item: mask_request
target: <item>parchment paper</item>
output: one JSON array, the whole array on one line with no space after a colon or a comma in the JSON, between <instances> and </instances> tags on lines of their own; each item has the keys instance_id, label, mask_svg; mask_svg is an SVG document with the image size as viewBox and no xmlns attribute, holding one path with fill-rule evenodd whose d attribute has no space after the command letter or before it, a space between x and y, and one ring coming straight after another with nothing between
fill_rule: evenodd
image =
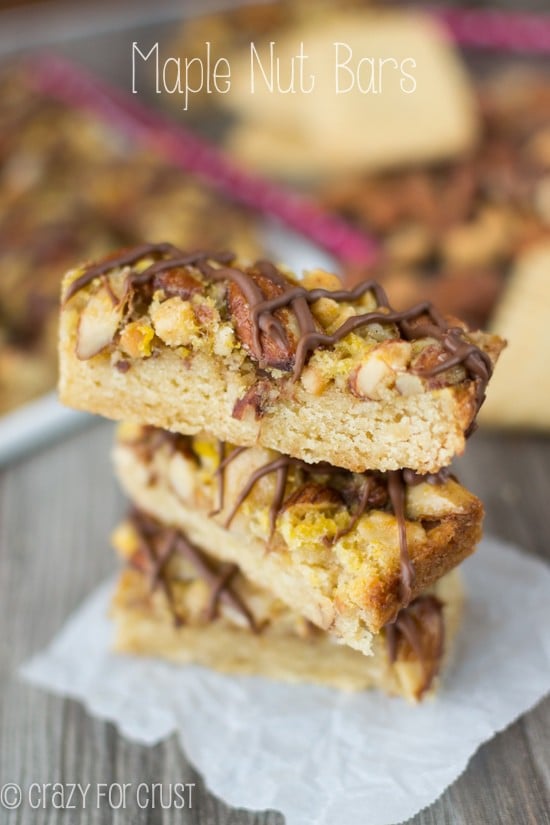
<instances>
[{"instance_id":1,"label":"parchment paper","mask_svg":"<svg viewBox=\"0 0 550 825\"><path fill-rule=\"evenodd\" d=\"M550 686L550 637L549 633L550 571L545 565L494 539L485 539L477 554L464 565L468 601L453 660L438 697L417 707L374 693L348 694L313 686L292 686L250 677L226 677L196 666L177 667L161 662L118 656L109 652L111 628L106 615L112 581L98 589L68 623L51 645L23 667L23 676L37 686L81 700L94 715L113 721L127 738L152 745L175 731L188 757L202 773L209 788L232 805L257 809L271 808L284 812L287 825L387 825L405 820L432 802L460 775L479 746L537 702Z\"/></svg>"}]
</instances>

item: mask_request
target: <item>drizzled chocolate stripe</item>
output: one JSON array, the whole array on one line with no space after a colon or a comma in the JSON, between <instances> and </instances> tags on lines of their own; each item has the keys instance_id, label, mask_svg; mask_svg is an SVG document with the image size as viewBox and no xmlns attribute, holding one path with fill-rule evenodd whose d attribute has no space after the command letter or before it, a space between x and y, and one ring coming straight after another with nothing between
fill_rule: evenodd
<instances>
[{"instance_id":1,"label":"drizzled chocolate stripe","mask_svg":"<svg viewBox=\"0 0 550 825\"><path fill-rule=\"evenodd\" d=\"M251 613L239 596L231 589L231 582L239 570L236 564L226 564L221 567L219 572L215 572L202 552L185 537L182 533L178 533L175 545L175 550L192 563L198 573L211 588L210 598L206 616L209 621L213 620L217 615L219 602L223 602L241 614L246 620L251 630L256 632L258 628Z\"/></svg>"},{"instance_id":2,"label":"drizzled chocolate stripe","mask_svg":"<svg viewBox=\"0 0 550 825\"><path fill-rule=\"evenodd\" d=\"M449 469L445 468L435 474L420 475L408 469L387 472L369 471L362 474L363 480L358 502L347 526L338 532L329 542L334 543L352 531L363 514L369 509L371 488L375 480L382 481L386 486L391 507L397 521L400 553L400 599L403 605L409 604L415 579L414 567L409 554L406 529L405 494L407 486L415 486L424 482L434 484L444 483L451 477ZM304 473L306 477L314 475L341 475L347 472L327 463L310 464L288 456L280 456L256 469L250 476L237 497L225 522L225 527L229 528L238 511L255 486L264 477L275 472L276 478L275 488L269 508L270 540L274 534L277 519L283 510L289 471L292 467ZM241 447L236 448L226 456L223 444L220 454L225 456L221 462L216 472L219 477L219 505L216 514L222 510L225 497L225 469L235 459L249 448Z\"/></svg>"},{"instance_id":3,"label":"drizzled chocolate stripe","mask_svg":"<svg viewBox=\"0 0 550 825\"><path fill-rule=\"evenodd\" d=\"M132 273L131 282L134 286L145 284L153 279L154 275L173 268L197 265L200 261L209 259L224 263L231 261L234 257L233 253L226 251L218 252L198 251L186 254L181 250L169 243L160 243L156 244L144 244L129 250L123 250L119 253L111 256L102 261L87 268L83 274L70 284L65 296L65 302L98 277L113 269L131 265L146 257L172 253L175 257L154 263L141 273Z\"/></svg>"},{"instance_id":4,"label":"drizzled chocolate stripe","mask_svg":"<svg viewBox=\"0 0 550 825\"><path fill-rule=\"evenodd\" d=\"M384 629L388 656L391 663L395 663L398 657L398 650L401 639L406 642L421 665L423 672L423 682L417 692L416 698L420 699L429 688L438 674L443 656L445 643L445 629L442 603L435 595L427 594L418 597L406 607L399 612L394 622L387 624ZM431 644L425 645L428 635L432 635Z\"/></svg>"},{"instance_id":5,"label":"drizzled chocolate stripe","mask_svg":"<svg viewBox=\"0 0 550 825\"><path fill-rule=\"evenodd\" d=\"M314 323L312 328L306 329L302 319L297 315L301 335L297 348L294 372L294 379L298 378L304 367L309 353L320 346L332 346L351 332L373 323L395 323L399 330L401 337L407 340L416 340L423 337L434 337L451 356L431 369L424 372L423 377L431 377L462 363L472 377L478 379L477 406L483 402L487 383L492 373L492 363L487 354L463 338L464 332L460 327L451 327L430 302L424 301L407 310L397 311L392 309L384 289L376 281L370 280L359 284L353 289L332 291L321 288L309 290L299 286L289 288L285 294L253 306L252 319L259 319L264 314L301 301L308 305L322 298L350 302L355 301L371 290L379 307L387 311L372 311L349 318L331 335L316 331ZM432 321L427 325L413 325L409 322L425 315Z\"/></svg>"},{"instance_id":6,"label":"drizzled chocolate stripe","mask_svg":"<svg viewBox=\"0 0 550 825\"><path fill-rule=\"evenodd\" d=\"M241 614L253 632L258 632L259 629L251 612L238 595L232 588L231 583L238 571L238 566L231 564L225 564L216 572L203 553L180 532L173 528L164 527L149 515L139 510L135 510L128 516L138 535L140 551L144 552L151 590L161 586L170 604L176 624L181 624L181 619L176 612L166 573L167 564L176 552L191 562L197 573L211 589L206 615L208 621L216 619L221 601ZM135 567L140 566L134 561Z\"/></svg>"},{"instance_id":7,"label":"drizzled chocolate stripe","mask_svg":"<svg viewBox=\"0 0 550 825\"><path fill-rule=\"evenodd\" d=\"M84 273L71 283L65 295L65 301L67 301L83 288L92 282L95 278L108 272L112 269L132 265L144 257L155 254L161 254L173 251L178 251L171 244L161 243L159 244L144 244L129 250L123 250L118 253L108 257L102 261L87 268Z\"/></svg>"},{"instance_id":8,"label":"drizzled chocolate stripe","mask_svg":"<svg viewBox=\"0 0 550 825\"><path fill-rule=\"evenodd\" d=\"M365 477L356 509L347 525L336 533L331 543L335 543L347 535L351 533L368 507L372 483L372 478L366 475Z\"/></svg>"},{"instance_id":9,"label":"drizzled chocolate stripe","mask_svg":"<svg viewBox=\"0 0 550 825\"><path fill-rule=\"evenodd\" d=\"M405 482L401 471L389 471L387 476L388 492L398 527L400 554L400 569L401 573L400 580L401 593L400 595L402 603L406 605L410 603L415 576L414 568L409 555L406 531L405 494Z\"/></svg>"},{"instance_id":10,"label":"drizzled chocolate stripe","mask_svg":"<svg viewBox=\"0 0 550 825\"><path fill-rule=\"evenodd\" d=\"M438 341L446 354L444 360L421 373L422 377L433 377L457 365L462 365L476 386L476 406L478 411L484 400L486 387L492 373L492 362L488 355L466 339L463 328L450 325L436 310L430 302L422 302L407 310L397 311L392 308L382 287L374 281L368 279L351 290L344 289L333 291L321 288L310 290L292 283L271 262L260 260L246 271L229 265L235 261L234 253L201 251L187 254L170 244L145 244L133 250L125 251L89 268L68 287L66 301L96 277L116 267L131 265L147 255L159 256L161 260L154 262L144 272L131 274L132 286L148 283L155 275L172 268L195 266L208 281L231 281L241 290L250 309L252 325L252 351L262 354L261 337L262 333L288 352L287 362L295 380L299 378L311 353L318 348L332 346L350 333L374 323L395 324L402 338L408 341L430 336ZM309 305L322 298L353 303L370 291L376 299L378 309L348 318L342 325L331 334L321 332ZM295 356L291 354L290 345L284 326L274 313L283 308L290 308L295 316L299 331ZM252 277L255 270L282 292L274 298L267 299ZM466 435L470 435L475 426L473 421Z\"/></svg>"},{"instance_id":11,"label":"drizzled chocolate stripe","mask_svg":"<svg viewBox=\"0 0 550 825\"><path fill-rule=\"evenodd\" d=\"M161 587L171 608L176 626L182 623L176 612L171 591L164 574L167 562L174 552L175 531L167 531L161 540L160 546L154 541L153 536L145 520L145 516L136 510L130 517L138 535L138 552L143 553L146 563L150 589L154 591L157 587ZM134 557L129 562L140 569Z\"/></svg>"},{"instance_id":12,"label":"drizzled chocolate stripe","mask_svg":"<svg viewBox=\"0 0 550 825\"><path fill-rule=\"evenodd\" d=\"M238 572L238 567L233 564L225 565L215 573L205 556L181 531L163 526L143 511L135 510L131 514L130 519L138 534L139 540L139 549L143 552L148 564L148 573L151 590L161 586L170 604L176 625L182 623L177 614L166 575L165 568L174 553L178 552L194 566L197 572L210 587L210 595L206 615L208 622L216 618L221 600L242 614L253 633L260 630L248 608L231 588L231 581ZM433 595L422 595L400 611L394 621L385 625L384 630L388 659L393 664L399 657L399 647L402 640L406 642L423 669L423 681L417 692L418 699L428 690L438 672L444 650L443 603ZM139 570L143 568L131 560Z\"/></svg>"}]
</instances>

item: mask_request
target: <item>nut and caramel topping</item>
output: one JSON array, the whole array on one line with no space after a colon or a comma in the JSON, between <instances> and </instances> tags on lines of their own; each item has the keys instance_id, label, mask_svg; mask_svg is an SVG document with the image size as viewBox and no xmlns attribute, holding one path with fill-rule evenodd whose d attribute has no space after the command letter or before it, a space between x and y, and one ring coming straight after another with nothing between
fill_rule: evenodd
<instances>
[{"instance_id":1,"label":"nut and caramel topping","mask_svg":"<svg viewBox=\"0 0 550 825\"><path fill-rule=\"evenodd\" d=\"M75 273L65 290L65 304L86 287L92 290L80 313L77 349L78 358L91 357L110 345L120 347L124 356L143 358L153 354L156 340L187 353L195 348L210 347L210 352L238 351L259 376L280 383L288 372L292 383L304 378L302 384L318 394L332 380L342 379L351 394L363 399L384 400L388 391L401 394L471 380L475 383L477 409L482 404L493 367L491 357L457 320L445 318L426 300L406 310L394 310L381 286L373 280L365 280L350 290L339 288L333 283L309 288L272 263L260 260L249 266L239 264L232 252L183 252L170 244L145 244L132 250L125 250ZM268 392L261 383L235 410L236 418L250 405L260 415ZM408 384L401 379L406 375L414 378Z\"/></svg>"},{"instance_id":2,"label":"nut and caramel topping","mask_svg":"<svg viewBox=\"0 0 550 825\"><path fill-rule=\"evenodd\" d=\"M217 505L209 516L223 515L223 523L227 530L255 488L267 477L274 478L267 511L268 529L267 540L270 547L278 525L278 520L290 509L304 508L310 511L331 509L339 514L337 519L330 521L331 529L321 538L325 547L331 548L354 531L363 515L373 510L386 511L395 517L398 532L399 560L400 604L404 606L410 602L415 580L414 566L410 557L407 538L406 489L424 483L440 485L454 478L446 468L432 475L420 475L410 470L356 473L324 463L310 464L288 456L278 455L262 464L244 478L240 490L231 492L231 501L227 508L226 470L240 456L254 448L232 446L212 439L208 455L209 477L217 480ZM157 448L166 444L170 453L179 452L199 468L204 465L202 441L149 427L142 427L127 442L150 462Z\"/></svg>"}]
</instances>

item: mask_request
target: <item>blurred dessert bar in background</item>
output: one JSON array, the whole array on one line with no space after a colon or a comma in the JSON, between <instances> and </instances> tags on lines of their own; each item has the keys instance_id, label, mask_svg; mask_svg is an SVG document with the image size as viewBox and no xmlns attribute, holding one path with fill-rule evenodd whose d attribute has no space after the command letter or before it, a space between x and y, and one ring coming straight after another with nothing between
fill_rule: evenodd
<instances>
[{"instance_id":1,"label":"blurred dessert bar in background","mask_svg":"<svg viewBox=\"0 0 550 825\"><path fill-rule=\"evenodd\" d=\"M231 244L245 255L254 255L258 249L256 222L251 213L227 201L146 148L139 149L133 142L91 115L70 108L33 91L31 79L22 67L7 67L0 74L0 252L0 414L55 387L57 320L60 276L77 259L91 259L119 247L138 243L144 236L186 244L191 242L215 246Z\"/></svg>"},{"instance_id":2,"label":"blurred dessert bar in background","mask_svg":"<svg viewBox=\"0 0 550 825\"><path fill-rule=\"evenodd\" d=\"M337 11L331 3L273 3L254 5L250 13L232 9L188 22L170 44L171 51L192 54L196 44L212 38L242 66L253 40L262 56L274 40L282 57L301 39L316 48L325 28L347 32L346 19L350 25L350 45L362 36L371 56L385 43L385 26L394 27L392 46L399 41L399 29L419 34L438 55L439 93L445 88L460 122L458 143L433 143L446 111L436 104L438 92L428 82L425 87L433 97L426 124L417 90L412 96L420 106L401 128L376 96L347 95L348 111L333 116L334 88L324 75L325 105L317 106L304 95L279 95L274 107L270 95L204 96L201 105L229 109L233 115L224 140L228 150L264 171L313 193L323 206L338 213L380 245L379 265L373 272L385 288L397 309L428 298L445 313L462 318L474 328L485 326L508 338L513 328L512 346L505 359L528 365L529 386L548 387L545 325L529 322L521 304L549 305L550 279L530 274L528 293L520 287L526 272L541 268L550 248L550 78L547 67L519 57L480 61L470 54L463 56L448 43L449 36L424 17L393 9L389 16L367 4L349 2ZM550 428L547 405L533 405L529 389L518 394L503 369L495 381L494 398L481 415L482 422L503 426ZM351 267L345 274L346 285L352 285L366 274ZM373 134L382 137L382 154L368 142ZM410 130L424 138L415 151ZM361 115L368 111L368 123L361 129ZM356 143L365 156L355 154Z\"/></svg>"},{"instance_id":3,"label":"blurred dessert bar in background","mask_svg":"<svg viewBox=\"0 0 550 825\"><path fill-rule=\"evenodd\" d=\"M378 240L383 258L376 275L398 308L428 298L449 314L464 318L474 328L485 327L509 340L510 346L491 390L491 399L479 420L491 425L550 429L549 405L540 400L550 398L550 388L547 355L549 350L548 327L544 320L550 306L550 76L545 72L525 69L498 73L478 85L482 118L482 140L475 151L453 163L401 169L386 174L355 176L320 188L321 201ZM349 271L346 280L351 285L366 273Z\"/></svg>"},{"instance_id":4,"label":"blurred dessert bar in background","mask_svg":"<svg viewBox=\"0 0 550 825\"><path fill-rule=\"evenodd\" d=\"M228 94L210 96L210 101L229 111L233 119L225 140L229 151L248 165L270 175L311 182L362 169L388 168L401 163L452 158L472 148L479 132L475 97L467 71L454 47L430 17L416 12L358 9L326 3L301 3L290 14L277 13L276 7L256 8L247 25L238 30L238 19L246 13L233 11L191 22L183 30L181 39L168 46L171 53L191 55L205 42L220 36L231 71L231 87ZM170 101L181 108L181 99L174 93Z\"/></svg>"},{"instance_id":5,"label":"blurred dessert bar in background","mask_svg":"<svg viewBox=\"0 0 550 825\"><path fill-rule=\"evenodd\" d=\"M487 322L505 287L506 276L520 255L534 243L550 242L550 81L544 74L509 71L478 84L482 117L482 138L476 150L451 163L398 169L386 174L353 176L320 189L320 197L325 205L339 212L355 225L376 238L381 246L384 263L380 278L398 307L426 297L438 302L440 308L479 326Z\"/></svg>"}]
</instances>

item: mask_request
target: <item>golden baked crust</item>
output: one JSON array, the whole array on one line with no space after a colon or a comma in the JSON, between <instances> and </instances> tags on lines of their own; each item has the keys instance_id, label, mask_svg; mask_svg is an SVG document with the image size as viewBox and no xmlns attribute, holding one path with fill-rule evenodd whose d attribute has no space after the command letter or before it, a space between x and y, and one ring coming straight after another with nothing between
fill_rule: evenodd
<instances>
[{"instance_id":1,"label":"golden baked crust","mask_svg":"<svg viewBox=\"0 0 550 825\"><path fill-rule=\"evenodd\" d=\"M195 544L223 561L237 563L250 580L276 594L281 600L344 643L369 654L373 636L411 599L421 593L473 551L481 535L482 506L478 499L451 479L441 484L420 483L406 488L406 547L416 575L407 598L403 588L402 550L396 516L391 511L382 480L376 482L373 501L353 525L363 478L344 471L328 480L318 469L290 468L278 511L272 512L279 478L276 473L264 474L233 514L241 493L253 473L274 458L274 454L257 447L240 451L224 468L224 505L219 513L212 515L219 505L219 453L216 441L207 437L174 439L154 429L123 425L114 452L115 470L122 485L135 504L164 523L184 530Z\"/></svg>"},{"instance_id":2,"label":"golden baked crust","mask_svg":"<svg viewBox=\"0 0 550 825\"><path fill-rule=\"evenodd\" d=\"M187 557L176 551L153 583L139 530L131 520L120 525L113 537L114 546L130 566L121 573L112 605L116 631L114 646L117 651L165 658L180 663L196 663L229 673L261 675L290 682L315 682L346 690L378 689L416 701L433 689L443 658L447 659L460 616L462 604L462 589L457 571L441 579L431 592L417 602L416 608L431 607L431 611L409 616L416 646L411 646L404 634L399 634L394 657L384 631L374 639L372 656L365 657L345 646L337 645L331 637L288 608L270 593L255 586L236 569L230 576L231 592L247 610L253 622L252 628L244 615L227 600L220 599L211 612L212 588L217 586L199 573L203 564L215 576L224 574L224 567L208 556L198 556L199 568ZM161 539L167 533L160 528Z\"/></svg>"},{"instance_id":3,"label":"golden baked crust","mask_svg":"<svg viewBox=\"0 0 550 825\"><path fill-rule=\"evenodd\" d=\"M483 408L483 422L500 427L531 428L546 430L550 427L550 371L548 367L548 354L550 350L550 327L548 323L548 309L550 305L550 241L533 246L520 257L509 279L501 302L492 321L493 330L510 338L511 346L505 354L504 369L489 392L487 408Z\"/></svg>"},{"instance_id":4,"label":"golden baked crust","mask_svg":"<svg viewBox=\"0 0 550 825\"><path fill-rule=\"evenodd\" d=\"M200 253L184 255L168 245L145 245L68 274L64 280L60 340L60 396L66 404L117 419L125 418L189 434L207 430L223 440L246 446L257 444L312 462L324 461L356 471L409 467L419 472L436 472L462 450L503 342L495 336L469 332L456 321L443 319L428 305L395 314L377 285L366 281L352 294L341 291L337 277L321 271L310 273L300 285L291 274L262 260L249 267L239 265L231 253Z\"/></svg>"}]
</instances>

